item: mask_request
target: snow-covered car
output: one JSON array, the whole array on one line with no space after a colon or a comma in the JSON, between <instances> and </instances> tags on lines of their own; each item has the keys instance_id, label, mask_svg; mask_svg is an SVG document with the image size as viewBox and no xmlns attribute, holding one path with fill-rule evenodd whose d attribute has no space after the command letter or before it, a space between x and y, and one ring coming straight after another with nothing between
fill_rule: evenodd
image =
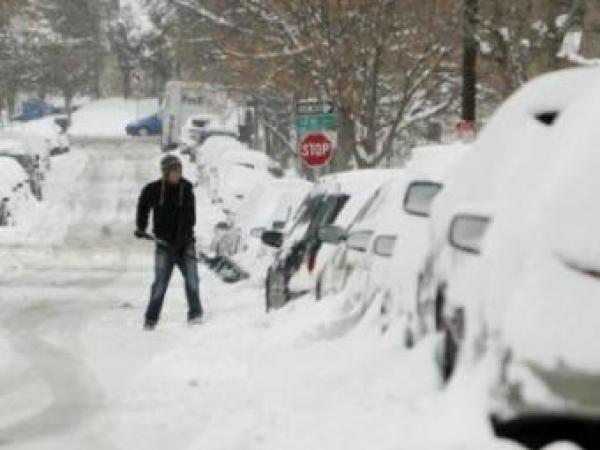
<instances>
[{"instance_id":1,"label":"snow-covered car","mask_svg":"<svg viewBox=\"0 0 600 450\"><path fill-rule=\"evenodd\" d=\"M6 226L15 224L18 211L30 197L30 192L28 175L22 167L14 158L6 156L0 156L0 226Z\"/></svg>"},{"instance_id":2,"label":"snow-covered car","mask_svg":"<svg viewBox=\"0 0 600 450\"><path fill-rule=\"evenodd\" d=\"M229 137L238 140L240 139L239 131L237 126L235 127L220 124L217 122L210 122L204 129L200 131L198 141L200 145L204 143L208 139L212 137Z\"/></svg>"},{"instance_id":3,"label":"snow-covered car","mask_svg":"<svg viewBox=\"0 0 600 450\"><path fill-rule=\"evenodd\" d=\"M560 112L560 117L547 135L530 144L537 156L526 163L522 171L530 178L508 186L496 203L496 213L483 242L472 242L468 234L455 236L459 246L481 248L481 262L474 278L460 280L450 294L468 299L467 322L464 350L458 368L486 367L491 386L491 414L498 435L518 440L529 448L540 448L553 441L571 441L586 449L600 448L600 346L598 338L600 323L600 241L598 237L600 218L597 203L600 187L598 146L600 135L597 118L600 114L600 69L589 69L594 81L579 80L579 88ZM457 370L464 375L474 371ZM530 187L524 196L523 186Z\"/></svg>"},{"instance_id":4,"label":"snow-covered car","mask_svg":"<svg viewBox=\"0 0 600 450\"><path fill-rule=\"evenodd\" d=\"M194 114L187 119L181 130L181 141L184 147L191 148L200 143L201 141L202 132L213 122L218 119L213 115L207 114Z\"/></svg>"},{"instance_id":5,"label":"snow-covered car","mask_svg":"<svg viewBox=\"0 0 600 450\"><path fill-rule=\"evenodd\" d=\"M365 206L346 230L328 226L321 230L322 238L333 243L341 238L335 254L321 273L317 287L317 298L342 292L347 301L348 311L354 310L363 315L376 302L384 321L381 326L387 329L391 326L401 324L405 343L410 347L414 341L416 312L414 299L416 294L418 269L427 249L428 239L428 218L432 203L443 187L444 174L460 159L466 149L465 145L441 145L415 149L414 154L418 156L394 177L382 186Z\"/></svg>"},{"instance_id":6,"label":"snow-covered car","mask_svg":"<svg viewBox=\"0 0 600 450\"><path fill-rule=\"evenodd\" d=\"M40 157L28 144L24 139L14 137L8 138L0 134L0 156L11 157L19 163L26 173L31 191L38 200L42 199L43 193L42 184L43 174Z\"/></svg>"},{"instance_id":7,"label":"snow-covered car","mask_svg":"<svg viewBox=\"0 0 600 450\"><path fill-rule=\"evenodd\" d=\"M69 121L66 116L51 116L38 120L34 120L8 128L4 132L9 133L21 139L26 140L29 146L36 151L45 162L49 170L50 164L50 156L60 155L70 151L70 138L68 133Z\"/></svg>"},{"instance_id":8,"label":"snow-covered car","mask_svg":"<svg viewBox=\"0 0 600 450\"><path fill-rule=\"evenodd\" d=\"M266 285L266 302L267 310L282 306L291 300L316 288L318 275L335 250L336 245L324 243L319 236L319 230L322 226L335 224L340 227L346 227L380 186L396 172L392 170L362 170L331 175L323 177L304 202L298 212L294 225L288 233L273 230L263 233L262 239L265 244L279 249L274 256L274 260L267 272Z\"/></svg>"},{"instance_id":9,"label":"snow-covered car","mask_svg":"<svg viewBox=\"0 0 600 450\"><path fill-rule=\"evenodd\" d=\"M224 154L232 150L243 151L248 150L248 147L235 138L230 136L213 136L205 141L202 145L196 146L194 152L195 156L194 159L197 167L199 184L206 185L210 192L211 186L215 185L216 180L213 180L213 175L217 171L216 167ZM211 198L216 195L216 191L211 193Z\"/></svg>"},{"instance_id":10,"label":"snow-covered car","mask_svg":"<svg viewBox=\"0 0 600 450\"><path fill-rule=\"evenodd\" d=\"M212 147L204 154L199 166L199 177L208 187L209 194L213 203L220 203L227 213L235 213L245 199L246 195L256 187L269 182L280 176L282 172L279 164L262 152L250 149L238 142L237 144L228 144L224 147L218 146ZM232 138L218 138L221 144L224 139L228 141Z\"/></svg>"},{"instance_id":11,"label":"snow-covered car","mask_svg":"<svg viewBox=\"0 0 600 450\"><path fill-rule=\"evenodd\" d=\"M537 78L523 87L503 104L493 116L473 145L446 178L444 189L435 200L431 216L431 237L428 252L419 275L419 286L417 295L419 330L418 337L431 333L440 333L440 345L437 356L442 377L447 380L452 374L464 335L465 323L465 299L451 293L455 280L472 278L480 262L480 245L484 239L489 223L493 222L497 201L509 187L519 186L523 197L532 191L532 175L529 162L533 160L542 162L550 160L550 149L538 148L534 145L552 132L555 121L575 98L579 90L591 85L598 75L596 71L589 69L570 69ZM457 245L458 241L468 237L472 245Z\"/></svg>"},{"instance_id":12,"label":"snow-covered car","mask_svg":"<svg viewBox=\"0 0 600 450\"><path fill-rule=\"evenodd\" d=\"M240 206L235 215L230 215L231 223L220 222L216 227L211 249L217 253L224 249L228 256L234 255L237 262L244 267L253 267L253 273L260 273L256 266L261 261L266 260L270 253L260 240L263 232L269 230L284 230L288 225L295 211L311 189L313 183L298 179L281 179L262 184L250 191Z\"/></svg>"}]
</instances>

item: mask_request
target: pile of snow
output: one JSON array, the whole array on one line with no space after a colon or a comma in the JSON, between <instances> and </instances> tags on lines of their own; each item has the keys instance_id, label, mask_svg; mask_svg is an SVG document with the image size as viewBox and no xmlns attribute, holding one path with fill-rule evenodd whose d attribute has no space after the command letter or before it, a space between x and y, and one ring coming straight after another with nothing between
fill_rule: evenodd
<instances>
[{"instance_id":1,"label":"pile of snow","mask_svg":"<svg viewBox=\"0 0 600 450\"><path fill-rule=\"evenodd\" d=\"M83 106L72 115L72 125L70 132L73 136L96 137L120 137L126 135L126 124L156 113L159 108L158 100L154 98L138 100L131 99L127 100L120 98L110 98L91 102Z\"/></svg>"}]
</instances>

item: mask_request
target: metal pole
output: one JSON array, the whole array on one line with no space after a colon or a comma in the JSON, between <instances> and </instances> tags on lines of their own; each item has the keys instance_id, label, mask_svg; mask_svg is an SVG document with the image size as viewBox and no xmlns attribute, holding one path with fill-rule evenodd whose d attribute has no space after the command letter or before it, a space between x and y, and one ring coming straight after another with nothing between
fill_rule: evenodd
<instances>
[{"instance_id":1,"label":"metal pole","mask_svg":"<svg viewBox=\"0 0 600 450\"><path fill-rule=\"evenodd\" d=\"M477 105L476 101L477 87L477 60L478 50L477 33L479 6L479 0L464 0L463 58L462 74L463 78L462 107L462 119L470 122L475 123L477 114Z\"/></svg>"}]
</instances>

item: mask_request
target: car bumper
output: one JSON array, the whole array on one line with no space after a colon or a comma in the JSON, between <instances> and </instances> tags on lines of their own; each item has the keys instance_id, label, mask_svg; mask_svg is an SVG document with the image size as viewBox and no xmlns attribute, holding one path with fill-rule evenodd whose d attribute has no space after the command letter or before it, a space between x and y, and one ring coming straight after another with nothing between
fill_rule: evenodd
<instances>
[{"instance_id":1,"label":"car bumper","mask_svg":"<svg viewBox=\"0 0 600 450\"><path fill-rule=\"evenodd\" d=\"M568 368L561 364L553 368L545 368L532 362L511 362L509 357L501 365L499 381L493 391L492 415L502 421L509 421L529 417L567 417L590 421L600 420L600 373L590 373Z\"/></svg>"}]
</instances>

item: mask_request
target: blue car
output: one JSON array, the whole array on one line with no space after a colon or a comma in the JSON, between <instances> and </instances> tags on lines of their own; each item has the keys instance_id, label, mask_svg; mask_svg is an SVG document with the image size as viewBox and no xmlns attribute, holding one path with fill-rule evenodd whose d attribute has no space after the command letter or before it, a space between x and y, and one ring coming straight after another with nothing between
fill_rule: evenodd
<instances>
[{"instance_id":1,"label":"blue car","mask_svg":"<svg viewBox=\"0 0 600 450\"><path fill-rule=\"evenodd\" d=\"M30 99L22 102L22 110L21 114L12 119L16 121L26 122L39 119L45 117L49 115L58 113L59 109L50 104L46 103L43 101L34 99Z\"/></svg>"},{"instance_id":2,"label":"blue car","mask_svg":"<svg viewBox=\"0 0 600 450\"><path fill-rule=\"evenodd\" d=\"M158 113L153 115L139 120L131 123L127 125L126 130L127 134L131 136L145 136L158 135L162 134L162 121Z\"/></svg>"}]
</instances>

